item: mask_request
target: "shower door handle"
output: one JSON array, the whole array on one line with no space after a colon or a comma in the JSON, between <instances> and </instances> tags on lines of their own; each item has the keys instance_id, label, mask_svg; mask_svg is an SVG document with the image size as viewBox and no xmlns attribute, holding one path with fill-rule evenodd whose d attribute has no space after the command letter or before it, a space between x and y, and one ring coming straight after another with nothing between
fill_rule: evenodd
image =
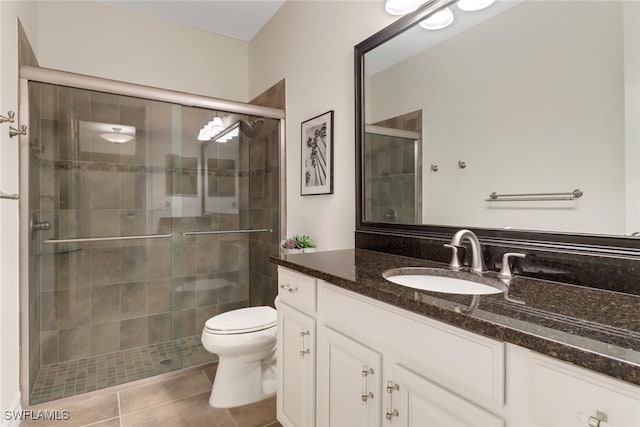
<instances>
[{"instance_id":1,"label":"shower door handle","mask_svg":"<svg viewBox=\"0 0 640 427\"><path fill-rule=\"evenodd\" d=\"M34 221L31 223L31 227L32 231L43 231L50 230L52 224L48 221Z\"/></svg>"},{"instance_id":2,"label":"shower door handle","mask_svg":"<svg viewBox=\"0 0 640 427\"><path fill-rule=\"evenodd\" d=\"M56 239L45 240L44 243L82 243L89 242L108 241L131 240L155 239L162 238L171 238L173 234L152 234L148 235L122 236L106 237L84 238Z\"/></svg>"}]
</instances>

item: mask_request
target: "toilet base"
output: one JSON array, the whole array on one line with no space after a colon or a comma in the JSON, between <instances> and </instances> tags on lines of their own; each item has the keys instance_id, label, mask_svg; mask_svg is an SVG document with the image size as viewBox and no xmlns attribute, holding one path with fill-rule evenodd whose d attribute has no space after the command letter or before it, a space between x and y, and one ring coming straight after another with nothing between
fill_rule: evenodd
<instances>
[{"instance_id":1,"label":"toilet base","mask_svg":"<svg viewBox=\"0 0 640 427\"><path fill-rule=\"evenodd\" d=\"M277 386L276 374L275 349L266 354L264 358L257 360L248 360L244 357L220 357L209 401L210 406L217 408L230 408L257 402L266 399L275 395Z\"/></svg>"}]
</instances>

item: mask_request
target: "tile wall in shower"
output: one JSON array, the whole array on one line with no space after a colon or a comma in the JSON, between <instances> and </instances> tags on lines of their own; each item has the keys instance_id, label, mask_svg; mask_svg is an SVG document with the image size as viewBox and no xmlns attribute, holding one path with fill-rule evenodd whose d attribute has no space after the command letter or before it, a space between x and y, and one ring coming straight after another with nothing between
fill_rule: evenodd
<instances>
[{"instance_id":1,"label":"tile wall in shower","mask_svg":"<svg viewBox=\"0 0 640 427\"><path fill-rule=\"evenodd\" d=\"M251 306L264 305L274 305L274 301L277 294L277 267L268 261L269 256L278 255L281 236L280 227L280 145L279 123L274 120L260 122L256 128L259 132L255 138L242 148L248 149L248 169L249 173L248 204L243 218L248 228L271 228L273 232L250 235L250 263L249 267L250 281L249 297ZM251 104L281 109L285 110L285 80L282 80L251 101Z\"/></svg>"}]
</instances>

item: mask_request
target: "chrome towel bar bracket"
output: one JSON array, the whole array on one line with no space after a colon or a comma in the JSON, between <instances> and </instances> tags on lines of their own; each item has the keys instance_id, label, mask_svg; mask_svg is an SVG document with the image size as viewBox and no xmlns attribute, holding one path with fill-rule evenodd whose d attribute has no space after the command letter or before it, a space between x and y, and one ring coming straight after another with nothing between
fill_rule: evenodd
<instances>
[{"instance_id":1,"label":"chrome towel bar bracket","mask_svg":"<svg viewBox=\"0 0 640 427\"><path fill-rule=\"evenodd\" d=\"M13 111L8 111L7 117L0 115L0 123L9 122L9 123L13 123L15 120L15 112Z\"/></svg>"},{"instance_id":2,"label":"chrome towel bar bracket","mask_svg":"<svg viewBox=\"0 0 640 427\"><path fill-rule=\"evenodd\" d=\"M9 136L12 137L19 135L27 135L27 127L26 125L22 125L20 128L20 129L15 128L12 126L10 126L9 132Z\"/></svg>"}]
</instances>

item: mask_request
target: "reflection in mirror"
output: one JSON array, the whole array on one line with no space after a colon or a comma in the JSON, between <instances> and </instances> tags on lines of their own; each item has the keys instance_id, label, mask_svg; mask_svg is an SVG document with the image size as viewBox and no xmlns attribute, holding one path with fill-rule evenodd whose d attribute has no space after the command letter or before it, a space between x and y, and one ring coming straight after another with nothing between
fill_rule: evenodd
<instances>
[{"instance_id":1,"label":"reflection in mirror","mask_svg":"<svg viewBox=\"0 0 640 427\"><path fill-rule=\"evenodd\" d=\"M392 152L384 154L390 165L374 158L384 147L393 145L367 132L363 140L363 199L362 218L364 222L390 222L412 224L630 236L640 228L640 3L635 1L523 1L496 1L491 7L477 12L464 12L451 3L455 18L452 26L433 32L416 25L364 54L364 63L362 116L365 124L404 129L389 124L411 111L422 111L419 126L421 146L414 182L415 201L414 216L407 214L410 205L396 205L400 194L410 193L409 186L394 184L393 172L406 171L406 157ZM531 194L568 193L580 189L584 195L563 201L540 197L490 202L489 194ZM391 208L397 215L392 221L386 214ZM428 165L439 165L437 174Z\"/></svg>"},{"instance_id":2,"label":"reflection in mirror","mask_svg":"<svg viewBox=\"0 0 640 427\"><path fill-rule=\"evenodd\" d=\"M420 134L422 118L421 110L379 122L374 125L367 125L365 129L364 165L363 166L367 220L375 222L395 222L409 224L418 224L421 217L421 202L422 198L421 185L421 138Z\"/></svg>"},{"instance_id":3,"label":"reflection in mirror","mask_svg":"<svg viewBox=\"0 0 640 427\"><path fill-rule=\"evenodd\" d=\"M72 120L73 136L74 134L73 144L79 151L77 155L80 159L85 160L119 162L117 161L132 162L136 153L136 146L135 142L136 130L135 126L130 126L119 124L97 122L78 120Z\"/></svg>"}]
</instances>

